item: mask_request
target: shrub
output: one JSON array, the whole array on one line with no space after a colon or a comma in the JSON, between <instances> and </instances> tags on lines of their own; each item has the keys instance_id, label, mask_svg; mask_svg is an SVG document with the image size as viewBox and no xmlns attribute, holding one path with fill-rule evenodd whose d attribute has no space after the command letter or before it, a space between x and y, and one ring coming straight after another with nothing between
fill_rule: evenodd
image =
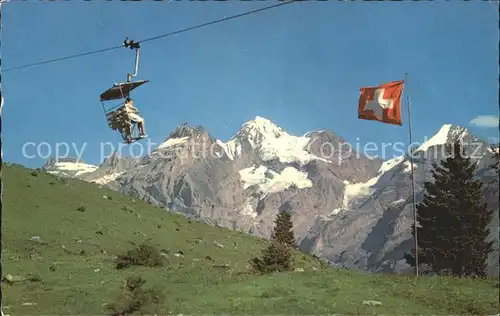
<instances>
[{"instance_id":1,"label":"shrub","mask_svg":"<svg viewBox=\"0 0 500 316\"><path fill-rule=\"evenodd\" d=\"M165 265L165 258L161 254L161 252L155 247L146 243L143 243L136 248L128 251L128 252L119 256L118 255L116 268L121 269L126 268L132 266L160 267Z\"/></svg>"},{"instance_id":2,"label":"shrub","mask_svg":"<svg viewBox=\"0 0 500 316\"><path fill-rule=\"evenodd\" d=\"M144 290L142 287L146 282L142 277L129 277L124 284L122 296L113 304L108 307L112 316L121 316L128 315L153 307L158 308L162 303L164 299L163 293L156 287Z\"/></svg>"}]
</instances>

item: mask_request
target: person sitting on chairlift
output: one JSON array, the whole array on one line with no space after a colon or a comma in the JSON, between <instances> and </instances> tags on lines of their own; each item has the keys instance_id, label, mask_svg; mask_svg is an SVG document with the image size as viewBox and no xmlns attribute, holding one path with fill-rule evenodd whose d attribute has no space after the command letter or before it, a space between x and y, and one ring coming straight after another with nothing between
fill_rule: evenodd
<instances>
[{"instance_id":1,"label":"person sitting on chairlift","mask_svg":"<svg viewBox=\"0 0 500 316\"><path fill-rule=\"evenodd\" d=\"M137 123L139 132L139 137L144 138L142 137L146 137L146 135L144 131L144 119L136 113L140 112L138 110L138 109L133 106L134 101L132 99L128 98L125 101L125 108L128 116L131 121Z\"/></svg>"}]
</instances>

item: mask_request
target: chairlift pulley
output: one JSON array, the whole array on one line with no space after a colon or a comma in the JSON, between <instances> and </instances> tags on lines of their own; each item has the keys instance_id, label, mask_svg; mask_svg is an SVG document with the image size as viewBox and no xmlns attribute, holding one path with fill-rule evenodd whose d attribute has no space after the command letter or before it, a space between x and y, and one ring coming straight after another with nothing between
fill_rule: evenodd
<instances>
[{"instance_id":1,"label":"chairlift pulley","mask_svg":"<svg viewBox=\"0 0 500 316\"><path fill-rule=\"evenodd\" d=\"M129 47L131 49L140 49L140 43L138 42L134 42L133 40L129 40L128 37L124 40L124 45L125 47Z\"/></svg>"}]
</instances>

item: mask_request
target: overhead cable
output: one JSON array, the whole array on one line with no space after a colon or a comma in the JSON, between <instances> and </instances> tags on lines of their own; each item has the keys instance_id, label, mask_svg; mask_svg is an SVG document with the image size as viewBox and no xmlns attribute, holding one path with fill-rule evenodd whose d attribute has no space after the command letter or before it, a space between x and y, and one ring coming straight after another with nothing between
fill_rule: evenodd
<instances>
[{"instance_id":1,"label":"overhead cable","mask_svg":"<svg viewBox=\"0 0 500 316\"><path fill-rule=\"evenodd\" d=\"M209 22L193 26L175 31L137 41L138 43L142 43L149 42L170 36L190 31L196 29L219 23L238 18L248 15L254 14L258 12L264 11L281 6L292 3L298 0L289 0L287 1L283 1L277 4L253 10L227 17L219 19ZM5 69L4 72L23 69L33 67L51 63L59 62L65 60L77 58L85 56L97 54L119 49L125 47L122 45L116 46L86 52L47 60L23 65Z\"/></svg>"}]
</instances>

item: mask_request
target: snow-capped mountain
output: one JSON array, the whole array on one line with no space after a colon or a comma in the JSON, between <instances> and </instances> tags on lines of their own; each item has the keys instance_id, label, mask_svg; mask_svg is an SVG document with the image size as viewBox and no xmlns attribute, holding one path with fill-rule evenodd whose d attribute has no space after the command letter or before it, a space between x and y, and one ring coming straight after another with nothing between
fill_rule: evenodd
<instances>
[{"instance_id":1,"label":"snow-capped mountain","mask_svg":"<svg viewBox=\"0 0 500 316\"><path fill-rule=\"evenodd\" d=\"M243 125L238 133L229 142L225 143L219 140L217 142L224 150L228 157L232 160L246 154L253 152L257 153L262 162L267 162L275 160L283 164L292 163L297 163L300 165L304 165L313 160L327 161L309 152L306 148L311 142L312 138L305 136L300 137L292 136L269 120L258 116L253 120L248 122Z\"/></svg>"},{"instance_id":2,"label":"snow-capped mountain","mask_svg":"<svg viewBox=\"0 0 500 316\"><path fill-rule=\"evenodd\" d=\"M41 168L46 171L46 172L62 176L71 177L81 177L87 174L93 173L95 171L100 167L98 166L88 164L73 157L69 158L65 158L51 159L46 162L46 164Z\"/></svg>"},{"instance_id":3,"label":"snow-capped mountain","mask_svg":"<svg viewBox=\"0 0 500 316\"><path fill-rule=\"evenodd\" d=\"M327 218L319 218L303 244L304 249L346 266L380 271L403 271L408 268L403 259L403 254L411 249L413 241L408 228L413 222L411 174L411 164L410 155L385 161L379 171L377 176L364 183L347 184L344 199L345 210ZM463 127L445 124L435 135L416 149L413 155L416 199L417 204L422 198L425 181L431 180L432 163L437 162L447 154L445 145L461 141L467 155L478 163L478 174L486 185L486 196L490 207L495 210L490 238L494 240L496 249L489 258L490 274L498 275L499 248L498 237L498 175L491 167L493 160L488 144L471 134Z\"/></svg>"},{"instance_id":4,"label":"snow-capped mountain","mask_svg":"<svg viewBox=\"0 0 500 316\"><path fill-rule=\"evenodd\" d=\"M200 126L194 127L184 124L175 129L150 155L137 159L125 159L116 154L93 171L72 175L88 181L104 184L125 194L134 196L204 222L239 230L266 238L270 236L275 215L279 209L287 208L293 212L294 228L298 245L303 249L342 265L368 270L402 271L408 267L402 263L403 253L410 250L412 243L409 227L412 223L411 167L409 154L386 161L364 157L361 153L351 152L343 139L330 131L309 132L302 136L291 135L268 119L257 117L242 126L235 136L226 142L214 138ZM445 145L458 140L462 141L468 154L478 161L480 168L478 175L490 183L497 175L491 173L492 152L485 143L460 126L444 125L435 135L417 148L413 154L415 183L417 202L421 197L424 180L430 180L431 164L446 156ZM486 194L497 211L492 228L498 226L498 185L488 184ZM491 260L492 273L498 275L498 250ZM498 229L491 236L498 238Z\"/></svg>"},{"instance_id":5,"label":"snow-capped mountain","mask_svg":"<svg viewBox=\"0 0 500 316\"><path fill-rule=\"evenodd\" d=\"M459 126L448 124L444 124L439 131L428 140L426 141L417 148L417 151L425 151L432 147L439 146L445 144L450 143L469 137L474 137L469 134L466 128Z\"/></svg>"}]
</instances>

